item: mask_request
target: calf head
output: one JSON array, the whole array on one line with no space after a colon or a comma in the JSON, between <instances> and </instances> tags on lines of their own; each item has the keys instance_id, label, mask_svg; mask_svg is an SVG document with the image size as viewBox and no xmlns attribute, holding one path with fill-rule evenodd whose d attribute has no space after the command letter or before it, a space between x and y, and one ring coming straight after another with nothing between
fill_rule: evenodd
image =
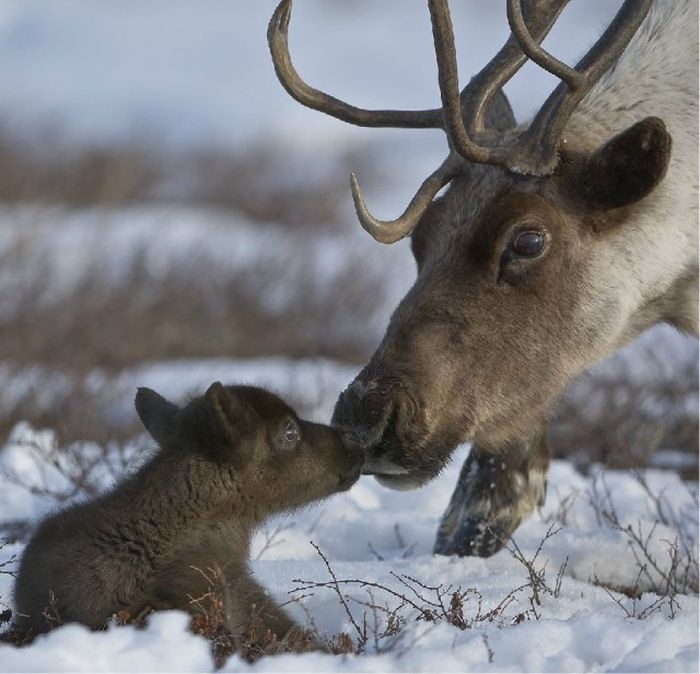
<instances>
[{"instance_id":1,"label":"calf head","mask_svg":"<svg viewBox=\"0 0 700 674\"><path fill-rule=\"evenodd\" d=\"M358 479L364 458L361 451L344 446L338 431L330 427L303 420L280 398L262 389L248 386L225 386L217 382L210 386L205 395L194 399L183 408L170 403L154 391L144 388L139 389L136 399L136 409L147 430L166 452L197 462L208 468L200 473L211 476L206 484L192 486L193 490L218 488L222 491L221 502L231 501L257 519L273 513L306 505L338 491L346 490Z\"/></svg>"}]
</instances>

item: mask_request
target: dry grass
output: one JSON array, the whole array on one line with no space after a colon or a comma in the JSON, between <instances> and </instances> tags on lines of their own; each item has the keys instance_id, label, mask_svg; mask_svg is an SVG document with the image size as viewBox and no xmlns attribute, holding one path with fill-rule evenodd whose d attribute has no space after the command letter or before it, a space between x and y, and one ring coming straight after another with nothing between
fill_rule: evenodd
<instances>
[{"instance_id":1,"label":"dry grass","mask_svg":"<svg viewBox=\"0 0 700 674\"><path fill-rule=\"evenodd\" d=\"M611 468L632 469L657 465L655 456L661 450L672 449L685 455L684 466L672 466L686 479L698 480L698 413L690 403L698 398L698 361L689 355L687 365L679 376L672 380L659 376L655 381L637 382L634 377L619 369L615 377L599 378L590 394L598 400L594 411L581 409L587 404L586 395L581 393L561 399L550 425L549 441L553 457L573 461L579 470L586 472L593 463L599 463ZM656 365L654 356L649 355L648 370L653 372Z\"/></svg>"},{"instance_id":2,"label":"dry grass","mask_svg":"<svg viewBox=\"0 0 700 674\"><path fill-rule=\"evenodd\" d=\"M110 207L164 200L233 210L255 221L273 221L290 228L331 228L346 225L340 214L339 205L348 200L348 177L351 170L360 170L370 181L374 179L372 149L366 147L337 156L333 161L324 161L312 156L295 156L274 147L262 145L231 151L210 147L191 150L172 150L140 137L124 141L120 146L77 145L64 138L59 128L49 127L37 131L33 143L20 140L0 122L0 202L10 203L33 202L81 207L95 206Z\"/></svg>"}]
</instances>

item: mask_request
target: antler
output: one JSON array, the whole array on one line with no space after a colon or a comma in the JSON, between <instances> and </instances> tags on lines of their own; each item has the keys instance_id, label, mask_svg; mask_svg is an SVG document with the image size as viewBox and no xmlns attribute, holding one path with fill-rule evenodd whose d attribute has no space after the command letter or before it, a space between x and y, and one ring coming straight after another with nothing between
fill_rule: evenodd
<instances>
[{"instance_id":1,"label":"antler","mask_svg":"<svg viewBox=\"0 0 700 674\"><path fill-rule=\"evenodd\" d=\"M397 110L369 110L356 107L309 86L300 78L292 63L288 43L288 30L293 0L281 0L269 22L267 36L274 67L278 78L287 92L296 100L303 105L322 112L354 125L366 127L435 128L442 128L442 109L409 111Z\"/></svg>"},{"instance_id":2,"label":"antler","mask_svg":"<svg viewBox=\"0 0 700 674\"><path fill-rule=\"evenodd\" d=\"M558 85L537 113L530 126L517 141L517 153L510 167L514 172L538 174L538 169L545 173L551 173L556 166L558 146L567 122L584 97L616 62L648 14L653 0L626 0L607 29L585 56L580 60L575 69L577 75L576 82L563 82ZM538 63L550 72L554 71L542 64L552 56L541 50ZM543 160L539 164L530 160L539 153ZM511 5L518 0L508 0Z\"/></svg>"},{"instance_id":3,"label":"antler","mask_svg":"<svg viewBox=\"0 0 700 674\"><path fill-rule=\"evenodd\" d=\"M380 221L369 212L355 175L351 175L351 188L357 215L363 227L379 242L392 243L410 234L437 193L463 170L465 162L501 165L515 173L538 176L552 174L558 162L558 146L566 124L580 102L620 56L648 13L652 0L626 0L610 26L574 69L543 49L540 44L569 0L530 0L523 11L523 0L507 0L507 12L511 35L505 45L478 75L460 92L452 23L447 0L428 0L432 24L442 108L429 110L370 110L358 108L309 86L299 76L292 64L288 46L288 31L292 0L282 0L273 15L268 28L268 39L276 73L284 87L298 102L352 124L369 127L444 128L450 144L450 153L441 166L424 181L402 215L394 221ZM485 111L489 101L522 66L527 57L563 81L546 101L527 129L509 145L483 145Z\"/></svg>"}]
</instances>

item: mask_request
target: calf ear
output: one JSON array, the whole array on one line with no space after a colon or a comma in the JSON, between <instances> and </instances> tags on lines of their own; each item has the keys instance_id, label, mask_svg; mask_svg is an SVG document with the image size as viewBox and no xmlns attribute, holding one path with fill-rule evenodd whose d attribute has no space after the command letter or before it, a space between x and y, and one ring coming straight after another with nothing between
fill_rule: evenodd
<instances>
[{"instance_id":1,"label":"calf ear","mask_svg":"<svg viewBox=\"0 0 700 674\"><path fill-rule=\"evenodd\" d=\"M583 174L585 199L593 206L610 209L618 208L632 204L647 196L663 178L668 167L671 151L672 139L661 119L654 117L647 117L614 137L594 152L587 162Z\"/></svg>"},{"instance_id":2,"label":"calf ear","mask_svg":"<svg viewBox=\"0 0 700 674\"><path fill-rule=\"evenodd\" d=\"M256 425L256 414L251 405L240 396L230 391L219 382L215 382L210 386L205 395L205 399L214 415L215 422L231 445L237 444L243 436L250 432Z\"/></svg>"},{"instance_id":3,"label":"calf ear","mask_svg":"<svg viewBox=\"0 0 700 674\"><path fill-rule=\"evenodd\" d=\"M148 432L162 447L177 431L180 409L153 390L148 388L138 388L135 400L135 407L139 417Z\"/></svg>"}]
</instances>

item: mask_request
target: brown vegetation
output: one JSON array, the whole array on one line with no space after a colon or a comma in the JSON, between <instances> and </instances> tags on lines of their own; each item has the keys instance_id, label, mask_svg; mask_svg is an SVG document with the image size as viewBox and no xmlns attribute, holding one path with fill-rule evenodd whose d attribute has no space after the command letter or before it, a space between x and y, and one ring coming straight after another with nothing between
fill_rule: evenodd
<instances>
[{"instance_id":1,"label":"brown vegetation","mask_svg":"<svg viewBox=\"0 0 700 674\"><path fill-rule=\"evenodd\" d=\"M78 145L63 137L58 129L48 127L38 132L33 143L17 140L12 131L0 122L0 202L11 203L34 202L66 205L70 207L109 207L164 200L233 210L255 221L275 221L287 227L336 227L346 225L339 211L347 198L347 178L352 167L371 177L374 173L371 148L363 148L351 153L341 154L334 161L310 163L305 156L280 155L279 149L259 145L235 151L207 148L191 150L168 150L144 138L136 137L118 146ZM296 162L298 170L290 169Z\"/></svg>"}]
</instances>

